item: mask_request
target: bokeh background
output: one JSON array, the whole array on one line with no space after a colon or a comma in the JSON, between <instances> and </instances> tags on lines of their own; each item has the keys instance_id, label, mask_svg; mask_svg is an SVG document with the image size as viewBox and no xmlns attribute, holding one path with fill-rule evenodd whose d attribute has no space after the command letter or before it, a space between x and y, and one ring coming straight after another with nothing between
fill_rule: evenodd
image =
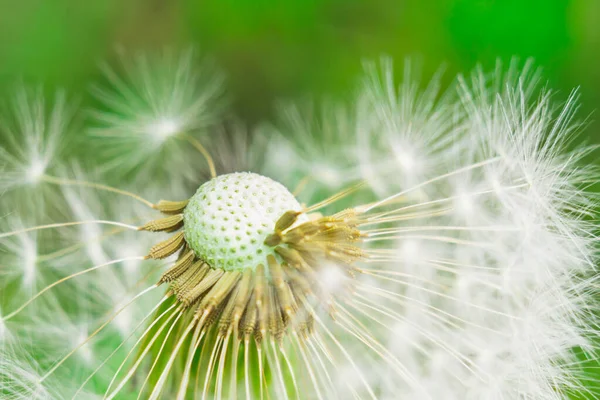
<instances>
[{"instance_id":1,"label":"bokeh background","mask_svg":"<svg viewBox=\"0 0 600 400\"><path fill-rule=\"evenodd\" d=\"M425 77L444 64L448 82L458 72L469 71L477 62L488 68L498 59L533 57L552 87L565 97L572 88L581 87L583 117L591 115L587 135L595 143L600 142L600 123L592 111L600 109L600 1L596 0L218 0L113 0L91 1L69 0L0 0L0 90L15 83L15 79L64 88L83 95L84 103L87 84L99 77L99 62L114 60L120 50L131 52L193 46L203 53L212 54L227 74L235 112L250 123L270 116L274 99L326 93L343 95L352 85L361 68L361 61L387 54L400 61L406 57L418 58Z\"/></svg>"},{"instance_id":2,"label":"bokeh background","mask_svg":"<svg viewBox=\"0 0 600 400\"><path fill-rule=\"evenodd\" d=\"M406 57L418 59L425 78L444 66L446 83L450 83L457 73L469 71L478 63L490 69L498 58L507 61L514 57L534 59L558 97L564 99L574 87L580 87L582 106L580 116L590 121L582 138L600 145L600 0L243 0L0 0L0 96L5 97L16 83L44 84L47 89L63 88L79 97L83 106L92 101L88 89L91 82L102 80L99 65L103 62L116 63L120 53L194 47L201 53L212 55L226 74L234 112L243 120L251 124L271 117L276 100L319 95L342 96L352 88L361 70L363 60L388 55L395 59L398 69ZM591 387L596 385L600 365L592 362L589 366Z\"/></svg>"}]
</instances>

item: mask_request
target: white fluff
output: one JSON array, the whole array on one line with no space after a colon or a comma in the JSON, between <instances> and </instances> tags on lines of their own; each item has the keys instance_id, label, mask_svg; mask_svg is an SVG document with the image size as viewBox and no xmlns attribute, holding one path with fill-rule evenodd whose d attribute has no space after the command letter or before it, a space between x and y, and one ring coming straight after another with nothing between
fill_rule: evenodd
<instances>
[{"instance_id":1,"label":"white fluff","mask_svg":"<svg viewBox=\"0 0 600 400\"><path fill-rule=\"evenodd\" d=\"M106 65L103 69L107 83L95 86L93 92L99 104L91 113L94 125L89 131L90 136L97 139L102 160L100 168L114 176L120 177L129 174L162 186L173 181L171 171L177 171L180 180L198 182L198 165L206 171L206 165L185 139L185 135L206 137L209 129L219 121L224 108L223 89L223 76L208 59L199 59L192 50L179 53L166 51L154 56L139 54L133 57L122 57L122 68L116 71Z\"/></svg>"},{"instance_id":2,"label":"white fluff","mask_svg":"<svg viewBox=\"0 0 600 400\"><path fill-rule=\"evenodd\" d=\"M573 93L562 106L555 106L553 94L538 87L539 73L528 63L515 63L488 76L479 70L468 77L461 77L444 93L437 75L422 91L409 66L400 84L393 78L391 61L368 65L356 94L344 104L328 103L321 108L285 106L278 128L263 128L251 144L245 134L240 140L220 138L209 144L221 174L243 166L281 181L291 190L298 184L299 199L311 204L360 179L368 182L368 191L347 196L333 207L353 207L407 218L361 226L371 257L361 264L354 291L348 292L344 281L324 267L321 280L338 301L335 322L323 312L317 312L315 340L307 342L306 353L314 380L302 390L329 398L349 398L474 400L565 399L574 392L594 397L593 387L584 386L583 360L596 355L598 281L597 277L597 197L587 192L587 186L598 181L598 170L585 162L592 149L572 145L580 124L574 119L577 96ZM206 164L179 134L202 134L220 115L207 107L220 96L220 75L206 80L194 71L190 52L177 59L166 57L154 64L142 57L127 66L124 79L107 70L110 88L95 91L105 110L94 114L97 127L90 132L106 145L101 164L108 180L129 173L153 200L171 197L172 189L182 190L187 180L199 181L197 173ZM29 323L19 327L16 320L0 321L0 342L26 337L55 359L86 338L100 323L139 293L149 265L131 257L143 255L158 238L135 230L111 236L104 225L91 224L61 229L49 247L64 251L42 265L62 276L119 258L121 262L64 285L45 301L39 320L33 311L25 313ZM117 194L64 185L64 216L75 221L105 219L135 223L153 218L129 197L116 201ZM30 136L19 149L3 151L4 165L10 172L2 182L4 189L16 187L17 176L36 182L53 163L60 147L54 129L49 136ZM45 245L40 234L24 234L3 239L2 263L20 267L5 270L30 287L42 276L40 266L31 262ZM64 364L78 369L72 380L81 383L116 347L93 339ZM158 302L145 298L127 307L108 328L125 339ZM0 376L11 376L21 393L31 393L32 371L9 359L0 363ZM102 366L98 379L111 379L115 365ZM297 359L292 359L297 377L309 370ZM286 387L273 380L271 394L286 394ZM16 218L4 224L5 230L14 230L24 223ZM42 120L34 115L25 114L23 128ZM3 316L15 306L0 297ZM46 371L53 365L45 359L41 363ZM284 342L285 351L293 350L291 342ZM266 363L275 357L266 349ZM66 302L76 311L61 308ZM21 104L17 110L32 111Z\"/></svg>"},{"instance_id":3,"label":"white fluff","mask_svg":"<svg viewBox=\"0 0 600 400\"><path fill-rule=\"evenodd\" d=\"M307 113L304 121L296 108L284 108L284 115L292 122L282 136L288 138L282 169L273 171L290 176L330 176L330 168L305 161L312 152L338 167L334 172L344 180L365 179L379 202L389 194L416 216L396 224L393 234L371 237L374 248L395 249L395 253L367 266L392 271L382 277L363 280L357 293L366 297L349 302L348 309L361 318L370 334L362 333L386 347L375 351L345 329L336 330L358 367L347 360L336 369L341 392L369 397L367 384L360 385L360 374L382 398L483 399L566 399L569 393L595 394L583 385L583 357L595 358L596 323L594 297L598 294L595 208L597 197L585 191L589 183L598 181L598 169L586 165L585 157L594 149L583 147L572 148L571 143L580 125L574 118L577 95L570 95L563 106L555 106L551 92L539 89L539 73L530 65L515 62L488 75L477 69L469 78L461 77L448 92L440 95L437 77L421 91L408 66L403 80L396 84L389 59L379 64L367 64L365 77L351 107L341 106L338 113L327 113L337 108L328 104L316 128L327 135L322 148L310 127L315 115ZM279 144L273 146L273 157L278 157ZM350 390L349 381L355 382L357 387ZM382 363L381 353L389 360Z\"/></svg>"},{"instance_id":4,"label":"white fluff","mask_svg":"<svg viewBox=\"0 0 600 400\"><path fill-rule=\"evenodd\" d=\"M23 400L27 399L34 400L48 400L53 397L51 391L38 382L40 377L36 367L31 363L26 362L22 360L22 353L18 357L12 349L4 348L0 350L0 394L4 400Z\"/></svg>"},{"instance_id":5,"label":"white fluff","mask_svg":"<svg viewBox=\"0 0 600 400\"><path fill-rule=\"evenodd\" d=\"M0 192L5 193L12 191L21 196L20 200L39 205L45 200L52 199L53 192L48 190L43 193L38 192L45 175L55 173L59 168L66 157L69 143L64 139L73 128L74 122L74 111L67 101L65 93L58 91L50 102L46 100L42 88L33 88L19 87L0 110ZM39 196L30 196L37 192Z\"/></svg>"},{"instance_id":6,"label":"white fluff","mask_svg":"<svg viewBox=\"0 0 600 400\"><path fill-rule=\"evenodd\" d=\"M406 170L401 162L398 166L397 178L385 181L393 190L421 192L421 200L408 200L408 204L442 202L448 209L438 216L429 215L416 220L396 237L398 252L393 268L404 275L405 308L395 308L400 317L397 328L389 331L389 346L409 368L418 385L390 383L389 398L403 394L408 398L425 395L439 399L563 399L574 388L586 392L579 381L582 371L573 349L580 347L592 353L596 319L591 310L597 293L595 232L597 225L589 216L597 205L596 199L584 191L589 181L597 179L597 172L583 163L588 149L580 148L570 151L568 146L578 126L573 120L576 96L570 96L564 106L556 108L550 103L551 94L543 90L535 96L536 77L528 63L521 74L514 63L504 75L498 72L488 77L477 70L470 84L460 77L456 129L448 127L438 136L440 130L415 130L414 137L423 140L433 139L436 144L424 146L428 151L413 152L414 162L423 166L417 181L403 179ZM375 123L388 124L403 115L398 108L408 100L396 104L391 80L380 82L373 79L367 86ZM401 136L393 129L382 131L383 138L373 140L392 141ZM404 93L405 82L400 85L399 93Z\"/></svg>"}]
</instances>

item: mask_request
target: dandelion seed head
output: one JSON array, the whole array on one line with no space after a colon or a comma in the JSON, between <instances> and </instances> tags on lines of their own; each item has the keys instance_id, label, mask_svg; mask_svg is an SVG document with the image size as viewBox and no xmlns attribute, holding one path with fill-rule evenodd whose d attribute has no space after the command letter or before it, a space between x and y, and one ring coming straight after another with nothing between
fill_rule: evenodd
<instances>
[{"instance_id":1,"label":"dandelion seed head","mask_svg":"<svg viewBox=\"0 0 600 400\"><path fill-rule=\"evenodd\" d=\"M278 219L287 211L301 211L301 206L291 193L280 184L266 177L251 173L233 173L220 176L202 185L191 199L184 212L185 237L187 242L199 258L207 262L213 267L228 270L242 270L248 267L253 268L260 264L266 265L267 254L275 255L273 248L264 244L265 239L273 230Z\"/></svg>"},{"instance_id":2,"label":"dandelion seed head","mask_svg":"<svg viewBox=\"0 0 600 400\"><path fill-rule=\"evenodd\" d=\"M476 200L467 189L461 188L457 188L456 195L456 199L454 203L454 209L459 217L464 220L472 216L476 216L479 210L478 211Z\"/></svg>"},{"instance_id":3,"label":"dandelion seed head","mask_svg":"<svg viewBox=\"0 0 600 400\"><path fill-rule=\"evenodd\" d=\"M0 164L3 170L0 176L0 190L7 192L15 190L17 195L22 195L21 202L37 202L39 208L41 199L56 201L56 194L51 188L45 187L43 192L39 191L47 173L59 169L64 161L69 144L64 138L66 134L75 128L75 116L64 92L57 92L51 102L47 101L41 88L31 88L21 87L15 91L12 103L0 111ZM38 196L30 196L31 190L37 191Z\"/></svg>"},{"instance_id":4,"label":"dandelion seed head","mask_svg":"<svg viewBox=\"0 0 600 400\"><path fill-rule=\"evenodd\" d=\"M47 162L42 161L38 158L32 160L30 165L26 168L25 177L26 175L26 180L29 184L34 185L38 184L43 176L46 170L47 166Z\"/></svg>"},{"instance_id":5,"label":"dandelion seed head","mask_svg":"<svg viewBox=\"0 0 600 400\"><path fill-rule=\"evenodd\" d=\"M215 333L227 341L232 332L241 332L232 338L247 347L251 336L256 344L282 342L293 329L298 340L311 337L317 315L316 307L320 309L334 308L334 298L348 293L355 261L366 256L359 246L360 235L356 210L348 209L329 216L316 215L309 217L306 213L336 201L343 193L326 200L310 208L303 208L285 187L269 178L253 173L231 173L216 177L201 186L190 200L178 202L162 201L153 207L169 216L143 224L141 230L170 232L184 230L150 248L147 258L162 259L179 251L179 255L173 266L164 273L158 283L170 283L169 295L183 309L192 308L194 318L187 321L180 344L195 326L192 342L199 346L199 332ZM153 390L156 394L164 383L160 382ZM248 248L253 252L244 256ZM184 380L180 390L186 389ZM358 190L359 185L347 191ZM280 357L269 353L267 357Z\"/></svg>"},{"instance_id":6,"label":"dandelion seed head","mask_svg":"<svg viewBox=\"0 0 600 400\"><path fill-rule=\"evenodd\" d=\"M342 396L350 396L357 391L360 391L361 387L360 375L355 368L351 365L347 364L342 364L336 371L335 380L336 386L338 393Z\"/></svg>"},{"instance_id":7,"label":"dandelion seed head","mask_svg":"<svg viewBox=\"0 0 600 400\"><path fill-rule=\"evenodd\" d=\"M404 65L404 80L398 81L394 78L392 61L384 56L379 63L371 62L365 63L365 73L355 100L354 117L356 142L355 149L357 163L364 178L369 180L374 191L381 195L409 187L425 180L433 174L440 174L446 161L452 159L458 139L452 119L457 118L456 109L452 107L452 96L441 92L440 73L436 74L424 89L420 89L420 78L414 63L408 62Z\"/></svg>"},{"instance_id":8,"label":"dandelion seed head","mask_svg":"<svg viewBox=\"0 0 600 400\"><path fill-rule=\"evenodd\" d=\"M103 168L120 175L132 173L141 177L148 173L156 181L164 177L164 165L190 172L182 174L182 181L194 180L205 165L187 145L185 138L189 135L207 137L207 130L217 122L223 108L223 76L208 59L200 60L192 50L176 53L167 50L160 54L123 57L123 77L111 68L104 68L107 81L105 85L95 87L94 93L100 104L92 114L96 123L88 134L97 141L99 155L104 158ZM106 142L113 143L106 147Z\"/></svg>"},{"instance_id":9,"label":"dandelion seed head","mask_svg":"<svg viewBox=\"0 0 600 400\"><path fill-rule=\"evenodd\" d=\"M22 232L1 242L0 248L4 253L4 261L0 275L4 275L6 280L16 279L19 283L20 288L29 293L36 288L41 276L38 259L39 251L39 241L37 233L35 232ZM27 222L17 218L11 217L5 221L6 225L9 229L19 231L28 225Z\"/></svg>"},{"instance_id":10,"label":"dandelion seed head","mask_svg":"<svg viewBox=\"0 0 600 400\"><path fill-rule=\"evenodd\" d=\"M279 176L281 180L290 179L298 172L296 163L299 159L298 155L293 146L290 142L279 136L272 137L264 129L255 133L260 139L260 146L253 151L257 152L266 152L268 156L266 161L267 165L264 170L269 173L270 176ZM290 160L295 161L290 164Z\"/></svg>"},{"instance_id":11,"label":"dandelion seed head","mask_svg":"<svg viewBox=\"0 0 600 400\"><path fill-rule=\"evenodd\" d=\"M423 177L432 162L431 157L425 143L418 139L418 133L414 132L397 133L397 132L384 133L389 144L388 149L390 155L382 160L386 161L379 163L378 168L382 170L391 169L402 173L403 181L407 182L416 182L415 177Z\"/></svg>"},{"instance_id":12,"label":"dandelion seed head","mask_svg":"<svg viewBox=\"0 0 600 400\"><path fill-rule=\"evenodd\" d=\"M162 117L164 118L159 119L154 127L154 132L156 137L163 140L175 134L180 131L178 122L174 119L166 117Z\"/></svg>"},{"instance_id":13,"label":"dandelion seed head","mask_svg":"<svg viewBox=\"0 0 600 400\"><path fill-rule=\"evenodd\" d=\"M399 258L406 260L407 265L418 265L426 259L425 253L423 247L423 243L420 241L412 239L404 240L398 245Z\"/></svg>"}]
</instances>

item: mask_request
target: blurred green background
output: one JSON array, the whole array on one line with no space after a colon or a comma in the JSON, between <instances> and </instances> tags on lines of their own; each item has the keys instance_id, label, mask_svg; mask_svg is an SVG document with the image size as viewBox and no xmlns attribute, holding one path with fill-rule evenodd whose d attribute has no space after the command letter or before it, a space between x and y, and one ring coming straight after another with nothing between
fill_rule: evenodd
<instances>
[{"instance_id":1,"label":"blurred green background","mask_svg":"<svg viewBox=\"0 0 600 400\"><path fill-rule=\"evenodd\" d=\"M133 51L193 46L214 56L227 74L235 109L242 118L252 122L269 116L274 99L321 93L343 94L353 83L361 68L361 60L387 54L400 61L409 55L421 61L425 76L445 64L449 81L456 72L469 71L478 61L489 68L497 58L533 57L544 70L544 76L564 98L573 87L581 86L583 117L600 108L600 0L370 0L268 0L110 0L92 1L70 0L0 0L0 89L11 85L18 79L85 93L86 86L99 76L98 63L117 58L117 48ZM593 142L600 142L600 125L593 114L587 137Z\"/></svg>"}]
</instances>

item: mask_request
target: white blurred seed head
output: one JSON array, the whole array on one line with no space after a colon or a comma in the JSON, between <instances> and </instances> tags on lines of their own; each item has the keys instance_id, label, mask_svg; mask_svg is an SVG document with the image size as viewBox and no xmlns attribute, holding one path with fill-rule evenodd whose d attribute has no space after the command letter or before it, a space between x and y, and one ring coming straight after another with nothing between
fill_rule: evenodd
<instances>
[{"instance_id":1,"label":"white blurred seed head","mask_svg":"<svg viewBox=\"0 0 600 400\"><path fill-rule=\"evenodd\" d=\"M37 267L38 269L38 245L36 232L25 232L4 240L0 245L4 254L3 261L3 267L0 273L7 280L16 277L20 285L27 293L31 294L37 287L36 283L38 276ZM32 224L27 224L21 221L14 221L9 225L12 230L22 230L25 226L29 226Z\"/></svg>"},{"instance_id":2,"label":"white blurred seed head","mask_svg":"<svg viewBox=\"0 0 600 400\"><path fill-rule=\"evenodd\" d=\"M210 128L218 122L224 110L223 76L208 58L200 59L191 49L178 53L166 50L152 56L141 54L121 57L122 65L118 71L106 66L103 69L107 82L93 88L93 93L98 101L98 107L91 112L95 126L88 131L91 137L96 139L101 151L102 169L118 177L129 174L148 180L153 179L162 185L171 180L160 180L173 170L179 171L181 181L191 180L197 182L198 171L206 170L206 164L190 147L185 135L200 136L205 143Z\"/></svg>"},{"instance_id":3,"label":"white blurred seed head","mask_svg":"<svg viewBox=\"0 0 600 400\"><path fill-rule=\"evenodd\" d=\"M0 192L4 193L12 191L16 191L21 201L34 202L39 205L41 198L52 199L52 188L45 187L43 193L39 191L45 175L54 173L65 160L69 143L68 138L74 124L74 110L68 105L65 93L60 91L55 94L48 102L41 87L35 88L18 87L8 101L2 105L0 112L0 177ZM32 196L31 193L38 193L38 196Z\"/></svg>"}]
</instances>

